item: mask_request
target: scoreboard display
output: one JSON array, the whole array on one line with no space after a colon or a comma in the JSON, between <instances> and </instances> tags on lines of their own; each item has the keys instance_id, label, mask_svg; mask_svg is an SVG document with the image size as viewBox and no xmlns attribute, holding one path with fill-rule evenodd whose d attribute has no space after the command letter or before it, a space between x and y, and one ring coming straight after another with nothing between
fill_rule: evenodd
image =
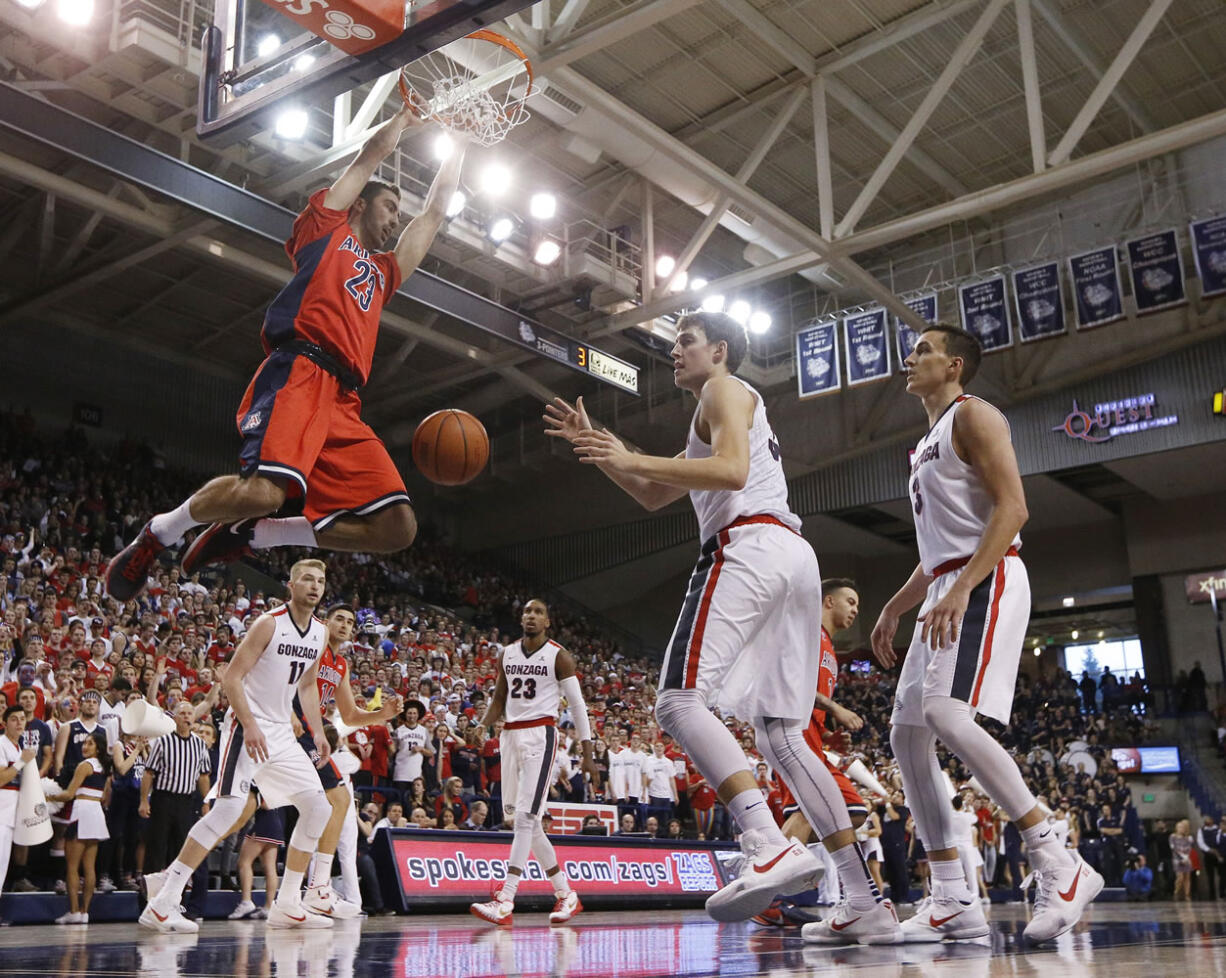
<instances>
[{"instance_id":1,"label":"scoreboard display","mask_svg":"<svg viewBox=\"0 0 1226 978\"><path fill-rule=\"evenodd\" d=\"M498 328L499 324L486 321L486 328L497 332L500 336L541 355L588 374L599 380L635 395L639 393L637 367L606 352L573 339L540 324L520 318L514 329Z\"/></svg>"}]
</instances>

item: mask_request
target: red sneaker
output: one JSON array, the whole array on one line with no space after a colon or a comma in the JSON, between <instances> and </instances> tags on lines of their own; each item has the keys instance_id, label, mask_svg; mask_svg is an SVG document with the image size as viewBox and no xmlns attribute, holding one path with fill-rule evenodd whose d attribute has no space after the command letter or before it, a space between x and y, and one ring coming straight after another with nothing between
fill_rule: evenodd
<instances>
[{"instance_id":1,"label":"red sneaker","mask_svg":"<svg viewBox=\"0 0 1226 978\"><path fill-rule=\"evenodd\" d=\"M189 577L207 565L219 563L232 563L252 554L251 542L257 520L252 518L230 523L214 523L204 529L186 549L181 558L182 574Z\"/></svg>"},{"instance_id":2,"label":"red sneaker","mask_svg":"<svg viewBox=\"0 0 1226 978\"><path fill-rule=\"evenodd\" d=\"M561 924L567 922L584 909L577 894L572 890L564 896L559 896L549 917L550 924Z\"/></svg>"},{"instance_id":3,"label":"red sneaker","mask_svg":"<svg viewBox=\"0 0 1226 978\"><path fill-rule=\"evenodd\" d=\"M138 596L146 586L150 570L161 553L167 549L151 532L151 524L147 523L136 539L113 558L106 570L106 586L108 594L120 602L126 602Z\"/></svg>"}]
</instances>

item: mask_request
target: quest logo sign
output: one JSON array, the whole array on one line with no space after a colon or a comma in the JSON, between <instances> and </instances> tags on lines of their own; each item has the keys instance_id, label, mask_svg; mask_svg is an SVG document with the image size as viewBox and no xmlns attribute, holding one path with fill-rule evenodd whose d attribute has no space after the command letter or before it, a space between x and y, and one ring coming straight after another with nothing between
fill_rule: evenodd
<instances>
[{"instance_id":1,"label":"quest logo sign","mask_svg":"<svg viewBox=\"0 0 1226 978\"><path fill-rule=\"evenodd\" d=\"M1108 442L1116 437L1179 424L1178 414L1160 415L1157 409L1155 394L1150 393L1115 401L1095 404L1092 412L1081 408L1075 398L1072 409L1061 424L1055 426L1050 430L1065 434L1068 438L1093 443Z\"/></svg>"}]
</instances>

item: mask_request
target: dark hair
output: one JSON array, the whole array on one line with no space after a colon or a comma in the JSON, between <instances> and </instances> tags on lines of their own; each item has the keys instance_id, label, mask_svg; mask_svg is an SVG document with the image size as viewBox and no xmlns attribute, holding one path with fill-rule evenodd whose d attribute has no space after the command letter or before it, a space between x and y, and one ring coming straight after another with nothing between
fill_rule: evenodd
<instances>
[{"instance_id":1,"label":"dark hair","mask_svg":"<svg viewBox=\"0 0 1226 978\"><path fill-rule=\"evenodd\" d=\"M112 679L110 686L111 689L120 692L126 692L131 691L132 687L130 682L121 676L117 676Z\"/></svg>"},{"instance_id":2,"label":"dark hair","mask_svg":"<svg viewBox=\"0 0 1226 978\"><path fill-rule=\"evenodd\" d=\"M730 374L735 373L741 364L747 352L748 341L745 329L730 316L720 312L694 311L682 316L677 325L678 331L688 328L700 328L709 343L725 342L727 346L727 367Z\"/></svg>"},{"instance_id":3,"label":"dark hair","mask_svg":"<svg viewBox=\"0 0 1226 978\"><path fill-rule=\"evenodd\" d=\"M104 774L110 774L112 765L108 749L106 732L99 727L89 733L89 738L94 742L96 750L96 758L101 765Z\"/></svg>"},{"instance_id":4,"label":"dark hair","mask_svg":"<svg viewBox=\"0 0 1226 978\"><path fill-rule=\"evenodd\" d=\"M821 587L823 596L831 593L837 590L846 588L858 592L858 587L853 579L842 577L835 577L822 580Z\"/></svg>"},{"instance_id":5,"label":"dark hair","mask_svg":"<svg viewBox=\"0 0 1226 978\"><path fill-rule=\"evenodd\" d=\"M549 604L544 599L537 597L529 597L524 603L524 608L526 608L527 604L532 602L536 602L544 607L547 617L550 613Z\"/></svg>"},{"instance_id":6,"label":"dark hair","mask_svg":"<svg viewBox=\"0 0 1226 978\"><path fill-rule=\"evenodd\" d=\"M381 192L386 191L394 193L399 201L401 192L399 187L390 183L376 179L372 179L366 183L359 195L359 199L365 200L368 204Z\"/></svg>"},{"instance_id":7,"label":"dark hair","mask_svg":"<svg viewBox=\"0 0 1226 978\"><path fill-rule=\"evenodd\" d=\"M952 806L957 810L961 810L963 807L963 798L961 794L956 794L952 799Z\"/></svg>"},{"instance_id":8,"label":"dark hair","mask_svg":"<svg viewBox=\"0 0 1226 978\"><path fill-rule=\"evenodd\" d=\"M964 361L959 380L960 384L964 387L968 385L977 373L982 359L982 347L978 338L966 330L945 322L939 322L927 325L923 332L937 332L943 335L946 353L953 357L959 357Z\"/></svg>"},{"instance_id":9,"label":"dark hair","mask_svg":"<svg viewBox=\"0 0 1226 978\"><path fill-rule=\"evenodd\" d=\"M6 708L4 712L4 720L5 724L14 715L20 714L24 717L25 710L19 705L11 705Z\"/></svg>"},{"instance_id":10,"label":"dark hair","mask_svg":"<svg viewBox=\"0 0 1226 978\"><path fill-rule=\"evenodd\" d=\"M356 619L357 615L352 605L346 602L337 602L329 606L325 615L325 619L331 618L336 613L340 611L348 611Z\"/></svg>"}]
</instances>

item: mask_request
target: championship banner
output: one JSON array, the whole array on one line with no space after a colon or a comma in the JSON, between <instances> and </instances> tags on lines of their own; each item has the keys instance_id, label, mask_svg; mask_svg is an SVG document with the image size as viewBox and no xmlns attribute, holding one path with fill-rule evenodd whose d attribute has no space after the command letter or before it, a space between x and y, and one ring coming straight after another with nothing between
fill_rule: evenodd
<instances>
[{"instance_id":1,"label":"championship banner","mask_svg":"<svg viewBox=\"0 0 1226 978\"><path fill-rule=\"evenodd\" d=\"M1170 229L1165 231L1132 240L1126 242L1132 285L1139 316L1186 303L1183 265L1176 230Z\"/></svg>"},{"instance_id":2,"label":"championship banner","mask_svg":"<svg viewBox=\"0 0 1226 978\"><path fill-rule=\"evenodd\" d=\"M1119 320L1124 317L1116 247L1111 245L1070 257L1068 261L1072 280L1078 329L1089 329Z\"/></svg>"},{"instance_id":3,"label":"championship banner","mask_svg":"<svg viewBox=\"0 0 1226 978\"><path fill-rule=\"evenodd\" d=\"M732 843L683 842L611 836L552 836L559 864L585 903L639 908L687 905L699 906L728 879L722 863L740 852ZM405 910L448 903L461 904L488 899L494 885L505 879L512 832L381 829L375 840L375 856L386 901ZM552 904L554 890L541 864L534 858L528 861L517 892L522 896L547 898Z\"/></svg>"},{"instance_id":4,"label":"championship banner","mask_svg":"<svg viewBox=\"0 0 1226 978\"><path fill-rule=\"evenodd\" d=\"M796 352L798 387L798 394L801 399L831 392L840 389L840 379L837 343L837 322L829 321L807 327L796 334Z\"/></svg>"},{"instance_id":5,"label":"championship banner","mask_svg":"<svg viewBox=\"0 0 1226 978\"><path fill-rule=\"evenodd\" d=\"M900 370L906 358L912 352L919 335L899 317L895 317L897 363ZM926 323L936 323L938 316L938 297L937 292L901 300Z\"/></svg>"},{"instance_id":6,"label":"championship banner","mask_svg":"<svg viewBox=\"0 0 1226 978\"><path fill-rule=\"evenodd\" d=\"M1012 272L1012 281L1016 307L1020 341L1024 343L1066 333L1066 326L1058 262L1050 262Z\"/></svg>"},{"instance_id":7,"label":"championship banner","mask_svg":"<svg viewBox=\"0 0 1226 978\"><path fill-rule=\"evenodd\" d=\"M963 327L978 338L985 353L1003 349L1011 345L1011 327L1004 275L999 276L958 288Z\"/></svg>"},{"instance_id":8,"label":"championship banner","mask_svg":"<svg viewBox=\"0 0 1226 978\"><path fill-rule=\"evenodd\" d=\"M1201 295L1205 298L1226 294L1226 215L1191 223L1189 227L1195 264L1201 284Z\"/></svg>"},{"instance_id":9,"label":"championship banner","mask_svg":"<svg viewBox=\"0 0 1226 978\"><path fill-rule=\"evenodd\" d=\"M849 387L888 377L890 373L889 348L886 332L887 314L885 309L877 309L866 312L848 316L843 319L845 360Z\"/></svg>"}]
</instances>

